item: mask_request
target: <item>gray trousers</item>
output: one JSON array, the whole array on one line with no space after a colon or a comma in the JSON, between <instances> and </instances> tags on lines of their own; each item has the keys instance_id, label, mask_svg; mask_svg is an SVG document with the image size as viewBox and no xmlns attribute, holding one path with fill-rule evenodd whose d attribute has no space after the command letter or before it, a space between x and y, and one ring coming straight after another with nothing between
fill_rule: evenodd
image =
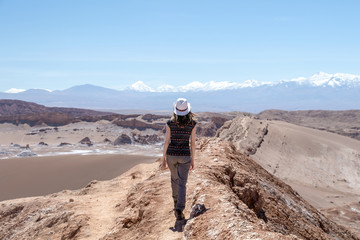
<instances>
[{"instance_id":1,"label":"gray trousers","mask_svg":"<svg viewBox=\"0 0 360 240\"><path fill-rule=\"evenodd\" d=\"M171 179L172 195L174 202L174 208L181 211L185 209L186 197L186 185L190 166L191 162L191 157L189 156L175 156L167 155L166 157L168 166L170 170L171 174Z\"/></svg>"}]
</instances>

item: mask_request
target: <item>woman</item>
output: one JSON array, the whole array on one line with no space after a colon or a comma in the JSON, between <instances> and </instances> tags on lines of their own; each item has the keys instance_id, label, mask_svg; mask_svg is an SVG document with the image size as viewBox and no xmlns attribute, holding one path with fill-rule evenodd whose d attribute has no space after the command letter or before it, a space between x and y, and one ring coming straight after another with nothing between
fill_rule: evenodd
<instances>
[{"instance_id":1,"label":"woman","mask_svg":"<svg viewBox=\"0 0 360 240\"><path fill-rule=\"evenodd\" d=\"M175 216L178 221L184 219L183 209L185 209L186 195L186 184L189 170L194 169L195 146L196 136L196 122L193 118L194 114L190 111L191 107L185 98L179 98L174 105L173 116L167 123L166 128L166 135L161 166L162 170L166 169L167 164L171 173L171 179L172 195L174 202L174 206ZM192 147L189 146L189 139Z\"/></svg>"}]
</instances>

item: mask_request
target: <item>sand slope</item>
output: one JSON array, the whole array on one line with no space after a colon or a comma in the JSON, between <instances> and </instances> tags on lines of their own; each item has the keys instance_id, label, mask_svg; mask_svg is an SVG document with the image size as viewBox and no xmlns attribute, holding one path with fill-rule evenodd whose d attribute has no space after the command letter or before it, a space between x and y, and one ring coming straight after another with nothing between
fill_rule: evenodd
<instances>
[{"instance_id":1,"label":"sand slope","mask_svg":"<svg viewBox=\"0 0 360 240\"><path fill-rule=\"evenodd\" d=\"M331 190L360 195L360 141L328 132L303 127L279 121L270 121L268 124L268 134L264 136L263 141L257 151L252 157L266 169L270 172L284 180L304 185Z\"/></svg>"}]
</instances>

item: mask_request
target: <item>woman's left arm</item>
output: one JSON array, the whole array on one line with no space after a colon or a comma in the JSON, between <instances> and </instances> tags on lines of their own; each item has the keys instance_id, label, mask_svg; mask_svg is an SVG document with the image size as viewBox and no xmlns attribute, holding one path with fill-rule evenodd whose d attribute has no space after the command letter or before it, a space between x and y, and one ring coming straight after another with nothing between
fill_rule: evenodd
<instances>
[{"instance_id":1,"label":"woman's left arm","mask_svg":"<svg viewBox=\"0 0 360 240\"><path fill-rule=\"evenodd\" d=\"M194 169L195 152L196 146L195 148L196 142L196 126L192 129L191 136L191 161L190 170Z\"/></svg>"}]
</instances>

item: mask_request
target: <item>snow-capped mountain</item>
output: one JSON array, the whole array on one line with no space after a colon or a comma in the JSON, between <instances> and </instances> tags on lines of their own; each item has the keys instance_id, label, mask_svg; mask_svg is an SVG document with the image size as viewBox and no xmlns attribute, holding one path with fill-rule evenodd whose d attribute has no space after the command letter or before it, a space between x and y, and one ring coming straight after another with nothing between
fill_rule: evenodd
<instances>
[{"instance_id":1,"label":"snow-capped mountain","mask_svg":"<svg viewBox=\"0 0 360 240\"><path fill-rule=\"evenodd\" d=\"M7 93L18 93L26 91L26 89L22 89L12 88L4 92Z\"/></svg>"},{"instance_id":2,"label":"snow-capped mountain","mask_svg":"<svg viewBox=\"0 0 360 240\"><path fill-rule=\"evenodd\" d=\"M15 99L33 102L49 106L90 108L96 109L166 110L171 111L173 102L180 97L188 98L192 104L194 111L240 111L257 112L268 109L299 110L308 110L312 109L333 110L360 109L360 76L349 74L329 74L321 72L307 78L302 77L276 82L261 82L254 80L249 80L241 83L224 81L220 82L211 81L207 82L193 82L180 86L165 84L158 87L152 87L141 81L136 82L126 89L122 90L116 90L87 84L70 88L65 90L50 92L46 90L32 89L25 91L13 91L0 93L0 98L7 99Z\"/></svg>"},{"instance_id":3,"label":"snow-capped mountain","mask_svg":"<svg viewBox=\"0 0 360 240\"><path fill-rule=\"evenodd\" d=\"M342 73L330 74L322 72L320 72L315 74L308 78L302 77L292 79L288 81L282 81L279 83L292 82L302 85L307 85L317 87L321 87L319 86L326 87L359 87L360 85L360 75L346 74Z\"/></svg>"},{"instance_id":4,"label":"snow-capped mountain","mask_svg":"<svg viewBox=\"0 0 360 240\"><path fill-rule=\"evenodd\" d=\"M211 81L203 83L198 81L196 81L180 86L175 86L167 84L160 86L156 88L153 88L141 81L137 81L128 88L131 90L142 92L177 92L200 91L210 91L229 90L250 87L257 87L262 85L271 84L269 83L261 82L254 80L247 80L241 83L235 82L221 81L219 82Z\"/></svg>"},{"instance_id":5,"label":"snow-capped mountain","mask_svg":"<svg viewBox=\"0 0 360 240\"><path fill-rule=\"evenodd\" d=\"M295 84L304 86L321 87L360 87L360 75L345 74L343 73L330 74L322 72L319 72L307 78L305 77L294 78L289 80L284 80L276 82L262 82L255 80L247 80L243 82L234 82L222 81L218 82L212 81L206 82L204 83L196 81L180 86L175 86L167 84L154 88L148 85L141 81L136 82L129 87L130 90L141 92L177 92L200 91L208 91L231 90L245 88L251 88L263 86L265 85L270 86L284 85Z\"/></svg>"},{"instance_id":6,"label":"snow-capped mountain","mask_svg":"<svg viewBox=\"0 0 360 240\"><path fill-rule=\"evenodd\" d=\"M137 91L140 92L154 92L154 91L151 87L147 85L143 82L142 81L138 81L134 83L128 88L131 90Z\"/></svg>"}]
</instances>

